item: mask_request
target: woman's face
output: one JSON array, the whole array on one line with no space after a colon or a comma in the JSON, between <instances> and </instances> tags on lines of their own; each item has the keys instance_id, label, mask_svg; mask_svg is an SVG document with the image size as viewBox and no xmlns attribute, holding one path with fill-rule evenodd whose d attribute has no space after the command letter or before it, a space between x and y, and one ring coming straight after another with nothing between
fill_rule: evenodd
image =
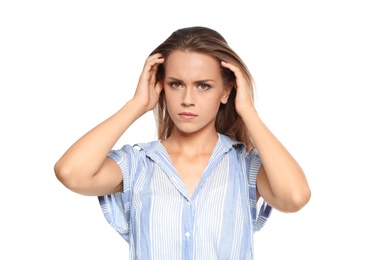
<instances>
[{"instance_id":1,"label":"woman's face","mask_svg":"<svg viewBox=\"0 0 390 260\"><path fill-rule=\"evenodd\" d=\"M230 89L224 87L222 77L220 71L220 63L212 57L204 54L193 52L174 51L170 54L165 63L165 72L164 89L167 107L168 112L175 125L175 129L184 133L194 133L200 131L215 131L215 119L221 102L226 104L230 91Z\"/></svg>"}]
</instances>

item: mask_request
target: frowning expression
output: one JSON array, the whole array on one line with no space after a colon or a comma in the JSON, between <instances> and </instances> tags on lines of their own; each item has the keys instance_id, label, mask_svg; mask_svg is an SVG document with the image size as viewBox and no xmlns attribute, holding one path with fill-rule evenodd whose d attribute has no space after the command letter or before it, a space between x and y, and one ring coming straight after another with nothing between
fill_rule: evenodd
<instances>
[{"instance_id":1,"label":"frowning expression","mask_svg":"<svg viewBox=\"0 0 390 260\"><path fill-rule=\"evenodd\" d=\"M167 107L168 112L175 125L175 129L185 133L191 133L199 131L215 131L215 120L220 104L227 102L230 90L224 86L220 69L220 63L214 58L205 54L194 52L175 51L170 54L165 63L165 72L164 89Z\"/></svg>"}]
</instances>

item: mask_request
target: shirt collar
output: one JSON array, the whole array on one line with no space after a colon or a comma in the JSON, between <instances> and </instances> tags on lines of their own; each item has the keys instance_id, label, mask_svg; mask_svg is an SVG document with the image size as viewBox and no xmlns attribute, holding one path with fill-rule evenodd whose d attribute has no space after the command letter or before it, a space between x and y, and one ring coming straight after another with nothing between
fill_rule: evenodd
<instances>
[{"instance_id":1,"label":"shirt collar","mask_svg":"<svg viewBox=\"0 0 390 260\"><path fill-rule=\"evenodd\" d=\"M238 148L240 150L245 149L245 144L241 142L234 140L227 136L223 134L218 133L218 140L216 145L217 150L221 150L225 152L227 152L234 147L234 148ZM145 154L150 157L154 157L151 155L154 154L158 149L161 144L161 140L157 140L149 143L142 143L135 145L141 148L145 153Z\"/></svg>"}]
</instances>

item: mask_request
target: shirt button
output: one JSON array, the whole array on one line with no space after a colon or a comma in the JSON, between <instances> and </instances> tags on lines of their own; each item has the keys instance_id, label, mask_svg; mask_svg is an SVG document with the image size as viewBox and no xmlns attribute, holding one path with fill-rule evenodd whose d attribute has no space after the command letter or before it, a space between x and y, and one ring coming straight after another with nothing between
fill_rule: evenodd
<instances>
[{"instance_id":1,"label":"shirt button","mask_svg":"<svg viewBox=\"0 0 390 260\"><path fill-rule=\"evenodd\" d=\"M190 237L190 233L188 232L186 232L185 235L186 238L189 238Z\"/></svg>"},{"instance_id":2,"label":"shirt button","mask_svg":"<svg viewBox=\"0 0 390 260\"><path fill-rule=\"evenodd\" d=\"M187 202L188 206L191 206L191 203L189 201Z\"/></svg>"}]
</instances>

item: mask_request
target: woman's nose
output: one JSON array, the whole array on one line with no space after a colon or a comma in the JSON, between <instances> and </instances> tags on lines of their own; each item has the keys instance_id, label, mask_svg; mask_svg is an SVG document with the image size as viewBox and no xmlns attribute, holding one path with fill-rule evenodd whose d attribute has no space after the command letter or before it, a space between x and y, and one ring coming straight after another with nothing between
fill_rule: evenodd
<instances>
[{"instance_id":1,"label":"woman's nose","mask_svg":"<svg viewBox=\"0 0 390 260\"><path fill-rule=\"evenodd\" d=\"M186 87L184 93L184 95L182 103L183 106L189 106L194 105L194 92L193 94L194 90L190 87Z\"/></svg>"}]
</instances>

